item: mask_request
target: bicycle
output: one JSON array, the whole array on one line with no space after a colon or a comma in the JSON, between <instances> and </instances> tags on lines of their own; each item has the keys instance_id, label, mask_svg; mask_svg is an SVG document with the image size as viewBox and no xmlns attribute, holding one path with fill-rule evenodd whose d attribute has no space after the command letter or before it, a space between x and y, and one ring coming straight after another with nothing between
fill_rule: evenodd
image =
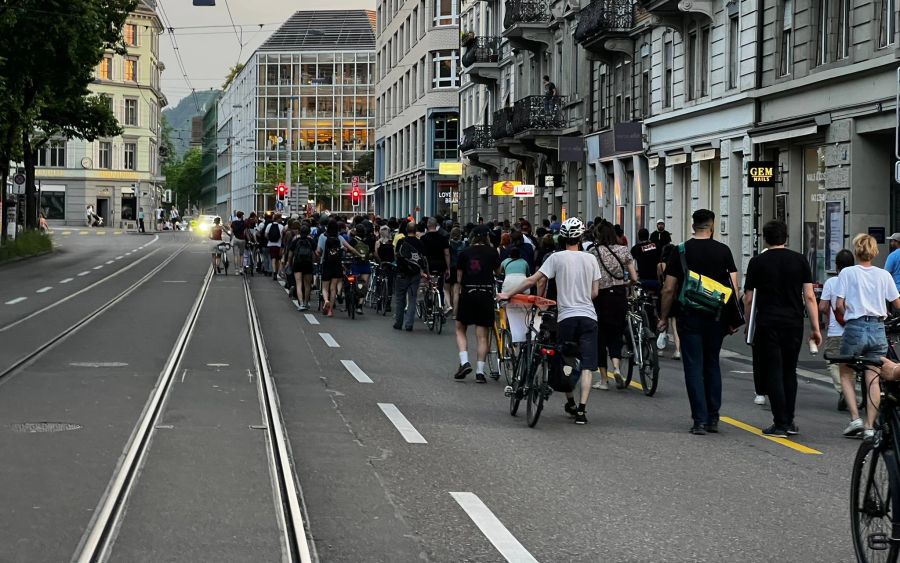
<instances>
[{"instance_id":1,"label":"bicycle","mask_svg":"<svg viewBox=\"0 0 900 563\"><path fill-rule=\"evenodd\" d=\"M420 318L430 330L440 334L445 323L445 316L443 308L443 301L437 277L429 274L425 276L419 291L416 307Z\"/></svg>"},{"instance_id":2,"label":"bicycle","mask_svg":"<svg viewBox=\"0 0 900 563\"><path fill-rule=\"evenodd\" d=\"M639 375L644 394L649 397L654 395L657 390L660 367L657 348L648 310L653 307L653 301L640 286L634 286L632 295L628 301L628 309L626 313L626 335L624 357L628 359L628 368L625 383L626 388L631 384L635 367L638 366Z\"/></svg>"},{"instance_id":3,"label":"bicycle","mask_svg":"<svg viewBox=\"0 0 900 563\"><path fill-rule=\"evenodd\" d=\"M229 261L228 256L231 252L232 246L230 242L223 242L225 241L219 243L216 247L217 249L216 254L220 259L220 265L224 269L224 273L227 277L228 273Z\"/></svg>"},{"instance_id":4,"label":"bicycle","mask_svg":"<svg viewBox=\"0 0 900 563\"><path fill-rule=\"evenodd\" d=\"M509 411L512 416L516 416L522 399L526 399L526 418L528 426L532 428L537 424L545 402L552 393L549 383L549 371L551 367L551 360L558 351L558 347L551 343L549 331L544 327L544 320L549 317L555 320L556 312L547 310L556 305L555 301L532 295L514 295L507 305L527 307L526 321L527 325L525 342L520 344L518 357L515 364L515 379L513 389L504 391L510 400ZM541 329L534 328L536 318L541 318Z\"/></svg>"},{"instance_id":5,"label":"bicycle","mask_svg":"<svg viewBox=\"0 0 900 563\"><path fill-rule=\"evenodd\" d=\"M390 308L391 297L390 288L390 276L392 272L392 264L388 263L380 263L375 270L370 288L370 292L374 293L373 299L376 312L384 316Z\"/></svg>"},{"instance_id":6,"label":"bicycle","mask_svg":"<svg viewBox=\"0 0 900 563\"><path fill-rule=\"evenodd\" d=\"M343 297L347 312L350 319L355 319L357 306L359 297L365 289L360 278L352 273L352 260L343 260L343 266L344 270L343 277Z\"/></svg>"},{"instance_id":7,"label":"bicycle","mask_svg":"<svg viewBox=\"0 0 900 563\"><path fill-rule=\"evenodd\" d=\"M250 275L252 278L255 274L255 268L254 253L257 252L258 244L249 237L245 242L244 252L242 258L242 269L245 276Z\"/></svg>"},{"instance_id":8,"label":"bicycle","mask_svg":"<svg viewBox=\"0 0 900 563\"><path fill-rule=\"evenodd\" d=\"M489 339L489 347L487 362L490 377L497 381L502 375L507 383L506 389L510 391L515 380L515 364L516 356L512 338L512 334L509 328L505 309L499 302L495 304L495 312L494 323L488 335Z\"/></svg>"}]
</instances>

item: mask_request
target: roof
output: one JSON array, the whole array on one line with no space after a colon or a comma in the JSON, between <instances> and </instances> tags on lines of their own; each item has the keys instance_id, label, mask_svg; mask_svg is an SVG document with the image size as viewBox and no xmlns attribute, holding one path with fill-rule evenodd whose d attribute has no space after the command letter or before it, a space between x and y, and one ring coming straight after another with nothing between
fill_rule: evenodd
<instances>
[{"instance_id":1,"label":"roof","mask_svg":"<svg viewBox=\"0 0 900 563\"><path fill-rule=\"evenodd\" d=\"M258 51L349 50L375 50L375 12L367 10L318 10L316 11L298 11L292 16L262 44Z\"/></svg>"}]
</instances>

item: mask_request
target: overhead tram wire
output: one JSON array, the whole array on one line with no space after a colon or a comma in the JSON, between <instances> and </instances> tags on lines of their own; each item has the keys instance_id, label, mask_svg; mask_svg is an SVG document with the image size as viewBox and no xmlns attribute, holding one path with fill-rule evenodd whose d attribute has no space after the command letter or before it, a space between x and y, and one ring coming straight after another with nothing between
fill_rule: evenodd
<instances>
[{"instance_id":1,"label":"overhead tram wire","mask_svg":"<svg viewBox=\"0 0 900 563\"><path fill-rule=\"evenodd\" d=\"M195 104L198 114L203 112L195 90L188 77L182 57L175 36L175 31L167 14L163 4L162 0L158 0L158 5L160 9L160 14L169 36L172 44L176 59L185 82L185 83L191 91L193 100Z\"/></svg>"},{"instance_id":2,"label":"overhead tram wire","mask_svg":"<svg viewBox=\"0 0 900 563\"><path fill-rule=\"evenodd\" d=\"M239 53L237 59L236 65L239 65L241 61L244 45L242 38L242 30L240 34L239 34L232 15L228 1L229 0L224 0L225 6L234 31L234 33L239 45Z\"/></svg>"}]
</instances>

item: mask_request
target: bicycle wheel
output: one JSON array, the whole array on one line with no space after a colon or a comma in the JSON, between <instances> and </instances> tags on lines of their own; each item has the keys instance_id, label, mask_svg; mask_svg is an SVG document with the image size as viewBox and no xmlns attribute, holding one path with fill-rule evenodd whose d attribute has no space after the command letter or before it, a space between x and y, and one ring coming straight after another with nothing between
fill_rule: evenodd
<instances>
[{"instance_id":1,"label":"bicycle wheel","mask_svg":"<svg viewBox=\"0 0 900 563\"><path fill-rule=\"evenodd\" d=\"M496 331L493 328L489 330L488 337L489 341L488 352L486 358L486 366L488 371L488 375L492 378L498 378L501 372L500 359L500 355L499 351L501 346L498 344ZM512 378L508 380L510 386L513 386ZM512 376L514 379L515 375Z\"/></svg>"},{"instance_id":2,"label":"bicycle wheel","mask_svg":"<svg viewBox=\"0 0 900 563\"><path fill-rule=\"evenodd\" d=\"M445 316L440 301L436 301L437 304L434 308L434 314L435 332L439 335L442 331L442 329L445 322Z\"/></svg>"},{"instance_id":3,"label":"bicycle wheel","mask_svg":"<svg viewBox=\"0 0 900 563\"><path fill-rule=\"evenodd\" d=\"M854 461L852 472L850 508L853 543L858 563L897 562L899 547L896 543L889 542L895 510L893 500L894 493L890 485L890 475L893 459L893 452L883 443L878 449L868 440L861 444Z\"/></svg>"},{"instance_id":4,"label":"bicycle wheel","mask_svg":"<svg viewBox=\"0 0 900 563\"><path fill-rule=\"evenodd\" d=\"M548 361L544 357L532 371L530 384L526 394L527 399L526 408L526 415L528 426L533 428L537 423L541 413L546 392L548 377Z\"/></svg>"},{"instance_id":5,"label":"bicycle wheel","mask_svg":"<svg viewBox=\"0 0 900 563\"><path fill-rule=\"evenodd\" d=\"M510 397L510 414L515 417L524 394L527 370L530 362L526 354L526 347L523 346L517 363L516 380L513 386L513 391Z\"/></svg>"},{"instance_id":6,"label":"bicycle wheel","mask_svg":"<svg viewBox=\"0 0 900 563\"><path fill-rule=\"evenodd\" d=\"M345 302L349 318L351 319L355 319L356 311L356 303L357 301L355 289L355 284L345 284L345 288L344 292Z\"/></svg>"},{"instance_id":7,"label":"bicycle wheel","mask_svg":"<svg viewBox=\"0 0 900 563\"><path fill-rule=\"evenodd\" d=\"M382 316L386 316L387 312L389 308L391 296L389 291L389 287L388 280L384 279L382 286L382 299L381 297L382 305L381 312Z\"/></svg>"},{"instance_id":8,"label":"bicycle wheel","mask_svg":"<svg viewBox=\"0 0 900 563\"><path fill-rule=\"evenodd\" d=\"M644 394L649 397L654 395L657 390L660 366L659 367L658 351L654 339L645 335L642 341L642 350L643 362L640 371L640 379Z\"/></svg>"},{"instance_id":9,"label":"bicycle wheel","mask_svg":"<svg viewBox=\"0 0 900 563\"><path fill-rule=\"evenodd\" d=\"M228 257L228 251L224 251L221 255L224 272L226 276L228 275L228 271L229 263L227 255Z\"/></svg>"},{"instance_id":10,"label":"bicycle wheel","mask_svg":"<svg viewBox=\"0 0 900 563\"><path fill-rule=\"evenodd\" d=\"M508 385L512 386L514 382L516 366L516 358L514 354L512 338L511 332L507 329L503 329L500 333L502 346L500 346L499 371L504 377Z\"/></svg>"},{"instance_id":11,"label":"bicycle wheel","mask_svg":"<svg viewBox=\"0 0 900 563\"><path fill-rule=\"evenodd\" d=\"M626 328L625 343L626 352L623 355L627 354L628 360L628 368L625 374L625 382L624 386L627 390L633 378L634 370L638 362L635 341L634 332L630 326ZM640 371L639 366L637 371Z\"/></svg>"}]
</instances>

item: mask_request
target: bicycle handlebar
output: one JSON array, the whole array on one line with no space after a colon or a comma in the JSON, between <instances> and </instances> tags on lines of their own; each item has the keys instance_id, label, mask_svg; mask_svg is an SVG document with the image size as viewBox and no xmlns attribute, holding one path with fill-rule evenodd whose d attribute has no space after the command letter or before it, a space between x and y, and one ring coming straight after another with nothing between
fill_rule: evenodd
<instances>
[{"instance_id":1,"label":"bicycle handlebar","mask_svg":"<svg viewBox=\"0 0 900 563\"><path fill-rule=\"evenodd\" d=\"M826 354L823 358L831 364L853 364L861 367L866 366L877 367L881 368L882 364L881 360L874 360L868 357L848 355L844 356L830 356Z\"/></svg>"}]
</instances>

